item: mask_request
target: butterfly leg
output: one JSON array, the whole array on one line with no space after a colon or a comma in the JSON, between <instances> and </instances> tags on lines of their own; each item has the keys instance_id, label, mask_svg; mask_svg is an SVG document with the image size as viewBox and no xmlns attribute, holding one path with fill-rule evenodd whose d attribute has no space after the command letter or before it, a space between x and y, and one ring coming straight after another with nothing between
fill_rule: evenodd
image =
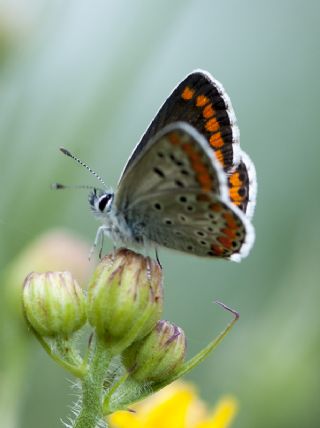
<instances>
[{"instance_id":1,"label":"butterfly leg","mask_svg":"<svg viewBox=\"0 0 320 428\"><path fill-rule=\"evenodd\" d=\"M104 242L104 233L102 233L101 236L101 244L99 252L99 260L103 259L102 258L102 254Z\"/></svg>"},{"instance_id":2,"label":"butterfly leg","mask_svg":"<svg viewBox=\"0 0 320 428\"><path fill-rule=\"evenodd\" d=\"M97 246L100 239L101 237L102 243L103 246L103 239L105 232L107 232L110 230L104 225L98 228L94 242L89 254L89 261L90 261L95 250ZM99 253L99 258L100 258L102 251L102 246Z\"/></svg>"},{"instance_id":3,"label":"butterfly leg","mask_svg":"<svg viewBox=\"0 0 320 428\"><path fill-rule=\"evenodd\" d=\"M151 265L150 260L151 260L148 256L147 258L147 270L146 268L147 280L150 281L151 281ZM160 261L159 258L158 251L157 247L155 247L155 251L156 257L157 262L161 270L162 270L162 266Z\"/></svg>"},{"instance_id":4,"label":"butterfly leg","mask_svg":"<svg viewBox=\"0 0 320 428\"><path fill-rule=\"evenodd\" d=\"M116 261L115 260L115 256L117 249L117 244L116 246L115 242L113 242L112 257L112 262Z\"/></svg>"},{"instance_id":5,"label":"butterfly leg","mask_svg":"<svg viewBox=\"0 0 320 428\"><path fill-rule=\"evenodd\" d=\"M162 269L162 265L159 258L158 248L156 246L155 249L155 253L157 262L161 269Z\"/></svg>"}]
</instances>

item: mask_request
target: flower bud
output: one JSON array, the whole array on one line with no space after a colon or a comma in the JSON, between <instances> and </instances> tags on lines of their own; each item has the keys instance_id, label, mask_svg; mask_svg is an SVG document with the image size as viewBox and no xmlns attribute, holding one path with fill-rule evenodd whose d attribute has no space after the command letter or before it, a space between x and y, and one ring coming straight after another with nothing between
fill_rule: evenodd
<instances>
[{"instance_id":1,"label":"flower bud","mask_svg":"<svg viewBox=\"0 0 320 428\"><path fill-rule=\"evenodd\" d=\"M123 363L132 374L133 378L138 381L151 381L156 382L163 381L173 375L179 369L183 362L186 350L186 338L182 329L175 325L167 321L161 320L147 337L142 340L131 345L123 354Z\"/></svg>"},{"instance_id":2,"label":"flower bud","mask_svg":"<svg viewBox=\"0 0 320 428\"><path fill-rule=\"evenodd\" d=\"M34 271L40 272L51 271L70 271L81 285L87 282L91 268L87 262L88 255L90 247L86 242L74 235L66 231L58 229L54 229L38 236L24 248L20 254L14 257L10 264L3 271L3 275L1 275L3 290L1 297L5 299L5 304L9 314L5 317L11 316L15 320L22 321L23 332L25 335L25 324L21 310L21 285L29 272Z\"/></svg>"},{"instance_id":3,"label":"flower bud","mask_svg":"<svg viewBox=\"0 0 320 428\"><path fill-rule=\"evenodd\" d=\"M98 335L102 337L111 346L119 346L120 351L130 345L133 341L141 339L149 333L160 318L163 304L162 272L160 266L152 260L127 249L120 249L114 254L105 257L98 266L88 289L88 315L89 321L96 329Z\"/></svg>"},{"instance_id":4,"label":"flower bud","mask_svg":"<svg viewBox=\"0 0 320 428\"><path fill-rule=\"evenodd\" d=\"M52 337L59 336L67 336L81 328L86 321L86 301L81 289L77 283L69 272L54 272L38 273L34 272L29 274L25 280L23 290L23 304L26 317L29 322L36 332L42 336L48 336Z\"/></svg>"}]
</instances>

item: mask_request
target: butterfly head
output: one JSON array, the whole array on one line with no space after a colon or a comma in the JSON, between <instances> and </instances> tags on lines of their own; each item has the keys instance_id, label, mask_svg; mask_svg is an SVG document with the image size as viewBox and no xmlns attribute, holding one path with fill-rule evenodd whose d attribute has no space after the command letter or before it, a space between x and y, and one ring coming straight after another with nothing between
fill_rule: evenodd
<instances>
[{"instance_id":1,"label":"butterfly head","mask_svg":"<svg viewBox=\"0 0 320 428\"><path fill-rule=\"evenodd\" d=\"M72 187L81 188L89 188L93 190L89 194L89 203L91 208L95 215L102 216L108 214L111 210L113 204L114 194L111 190L108 189L105 183L99 175L94 171L85 163L75 156L68 150L64 148L60 148L60 151L65 155L71 158L86 169L100 181L104 188L102 189L90 186L66 186L62 184L56 183L52 187L56 189L63 189Z\"/></svg>"},{"instance_id":2,"label":"butterfly head","mask_svg":"<svg viewBox=\"0 0 320 428\"><path fill-rule=\"evenodd\" d=\"M114 196L114 192L94 188L89 194L89 203L91 208L95 215L100 216L107 214L111 211L113 203Z\"/></svg>"}]
</instances>

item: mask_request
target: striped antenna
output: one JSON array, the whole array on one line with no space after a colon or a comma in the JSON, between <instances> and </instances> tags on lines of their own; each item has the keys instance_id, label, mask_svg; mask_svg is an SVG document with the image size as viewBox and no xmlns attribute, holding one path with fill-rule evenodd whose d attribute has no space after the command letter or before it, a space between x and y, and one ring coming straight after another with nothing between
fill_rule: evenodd
<instances>
[{"instance_id":1,"label":"striped antenna","mask_svg":"<svg viewBox=\"0 0 320 428\"><path fill-rule=\"evenodd\" d=\"M60 151L65 155L71 158L77 162L79 164L84 167L93 175L103 184L106 189L107 187L106 185L100 176L94 171L85 163L75 156L69 151L66 149L62 147L60 147ZM55 187L58 188L62 188L60 187Z\"/></svg>"},{"instance_id":2,"label":"striped antenna","mask_svg":"<svg viewBox=\"0 0 320 428\"><path fill-rule=\"evenodd\" d=\"M68 189L87 189L96 190L100 190L104 192L105 191L94 186L84 185L66 185L59 183L54 183L52 184L51 185L51 189L55 190Z\"/></svg>"}]
</instances>

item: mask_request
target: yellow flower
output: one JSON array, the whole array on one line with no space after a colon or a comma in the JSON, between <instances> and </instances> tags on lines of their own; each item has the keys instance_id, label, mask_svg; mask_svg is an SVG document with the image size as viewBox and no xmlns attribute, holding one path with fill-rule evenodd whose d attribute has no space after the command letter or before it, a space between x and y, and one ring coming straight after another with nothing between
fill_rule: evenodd
<instances>
[{"instance_id":1,"label":"yellow flower","mask_svg":"<svg viewBox=\"0 0 320 428\"><path fill-rule=\"evenodd\" d=\"M238 408L238 403L234 398L226 396L221 399L212 411L208 412L192 387L180 382L176 382L138 404L134 405L130 411L120 411L116 412L109 417L109 422L112 428L228 428L233 420Z\"/></svg>"}]
</instances>

